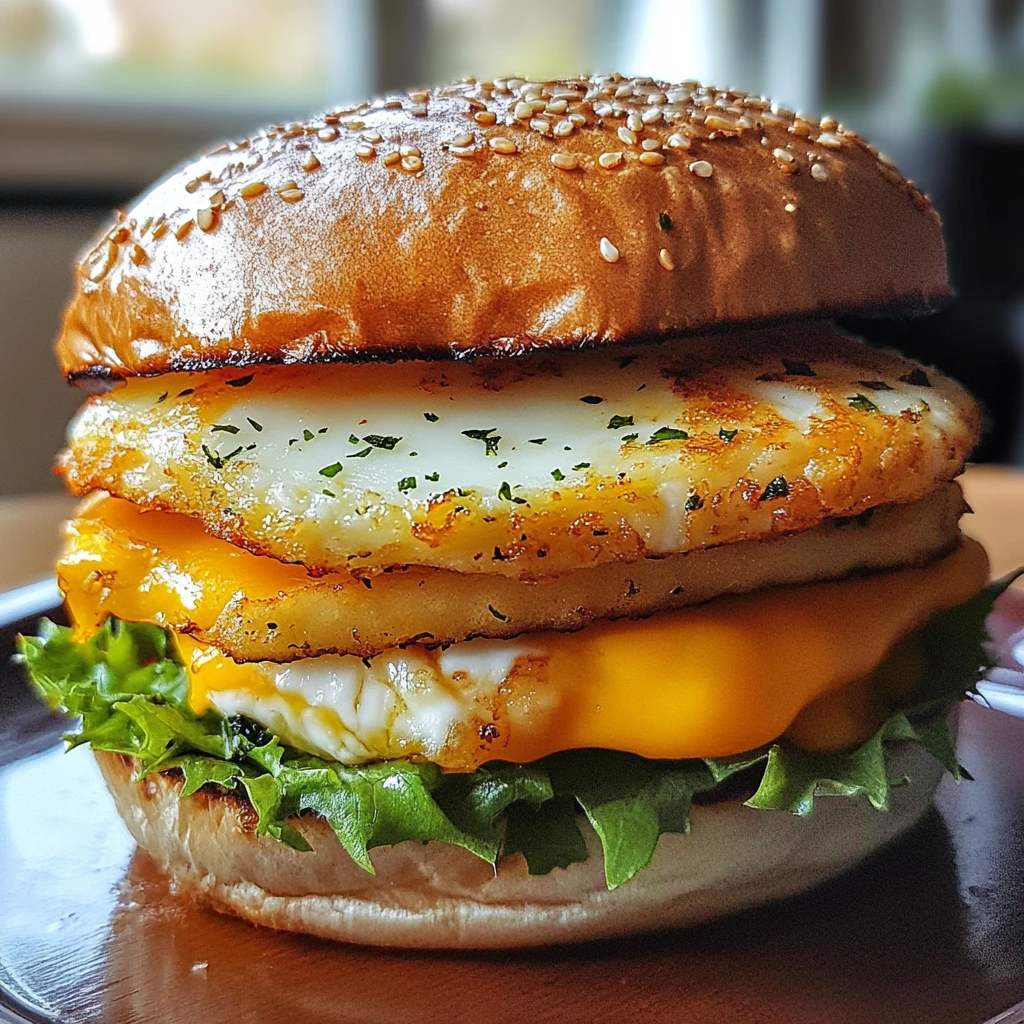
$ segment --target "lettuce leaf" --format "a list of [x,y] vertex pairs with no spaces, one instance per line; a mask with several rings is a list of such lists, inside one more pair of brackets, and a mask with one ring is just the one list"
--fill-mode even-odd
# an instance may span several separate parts
[[1016,576],[999,581],[965,604],[937,617],[922,631],[932,670],[914,706],[900,710],[858,749],[834,754],[810,754],[782,741],[728,758],[656,762],[632,754],[605,750],[568,750],[526,765],[492,763],[466,774],[445,774],[434,764],[399,760],[350,767],[289,748],[260,725],[242,716],[194,715],[187,703],[187,677],[162,629],[110,619],[88,642],[75,643],[70,630],[43,619],[37,637],[19,637],[19,657],[42,698],[80,720],[66,738],[70,747],[89,742],[94,749],[130,755],[138,760],[138,778],[162,769],[181,772],[183,798],[208,785],[244,793],[257,814],[257,831],[303,851],[311,849],[300,824],[311,813],[326,820],[355,862],[372,873],[371,849],[407,841],[439,841],[461,846],[493,865],[503,855],[522,852],[531,873],[540,874],[587,859],[587,849],[578,823],[584,815],[601,843],[608,888],[623,884],[651,862],[661,833],[689,831],[691,801],[728,784],[754,794],[745,803],[752,808],[810,814],[817,795],[863,796],[880,812],[888,808],[891,788],[908,780],[889,778],[888,747],[895,743],[916,743],[938,759],[955,778],[969,777],[957,762],[945,717],[950,705],[973,692],[988,662],[984,621],[995,599]]

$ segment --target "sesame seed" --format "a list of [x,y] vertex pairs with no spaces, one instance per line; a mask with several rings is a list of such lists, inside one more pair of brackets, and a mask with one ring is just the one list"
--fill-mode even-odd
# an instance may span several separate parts
[[495,124],[497,118],[495,112],[484,110],[479,110],[474,115],[474,120],[481,125],[488,126]]
[[360,136],[363,140],[371,144],[378,144],[382,141],[382,136],[375,132],[365,132]]
[[302,165],[303,170],[308,173],[312,172],[318,169],[321,165],[319,160],[313,153],[309,153],[303,162]]
[[470,133],[462,133],[442,143],[442,146],[450,146],[462,147],[470,145],[474,142],[474,136]]
[[153,239],[156,240],[160,239],[168,230],[168,225],[166,220],[155,225],[152,234]]
[[634,146],[637,144],[637,137],[633,131],[626,127],[620,127],[617,131],[618,138],[627,145]]
[[140,235],[145,235],[149,230],[154,219],[150,216],[145,219],[142,224],[139,231]]
[[542,134],[546,134],[552,128],[549,122],[538,118],[530,121],[529,124],[530,128]]
[[614,109],[609,103],[603,103],[594,106],[594,113],[599,117],[609,117],[614,113]]
[[575,126],[581,126],[587,123],[586,115],[580,112],[573,111],[569,115],[567,120]]
[[211,207],[215,207],[223,205],[225,201],[225,195],[223,190],[217,190],[209,199],[209,203]]
[[115,244],[121,244],[129,239],[129,233],[128,229],[122,226],[117,228],[110,233],[109,240]]
[[826,168],[820,163],[816,162],[811,165],[810,171],[810,175],[816,182],[826,182],[828,179],[828,174]]
[[638,159],[640,163],[649,166],[657,166],[665,163],[666,157],[661,153],[645,151],[640,154]]
[[130,259],[136,266],[140,266],[148,262],[148,256],[144,249],[136,243],[130,253]]
[[559,152],[556,152],[551,155],[550,161],[556,168],[568,171],[575,170],[578,166],[578,160],[577,155]]
[[375,148],[371,145],[365,143],[358,146],[355,151],[358,158],[362,160],[372,160],[376,154]]
[[669,148],[686,150],[690,148],[690,140],[686,137],[677,133],[673,133],[668,139],[666,144]]
[[383,164],[390,167],[397,163],[401,160],[401,154],[397,151],[390,151],[383,156]]
[[196,220],[200,229],[206,232],[212,231],[217,222],[217,216],[214,209],[208,207],[197,210]]
[[527,120],[531,118],[534,112],[533,108],[529,103],[522,101],[518,101],[513,110],[514,117],[518,120]]
[[294,203],[304,199],[304,192],[298,188],[288,188],[280,191],[280,198],[286,202]]
[[644,123],[639,113],[633,112],[627,116],[626,127],[633,132],[643,131]]
[[704,119],[705,126],[714,131],[734,131],[736,127],[735,122],[727,119],[715,114],[709,114]]
[[201,183],[200,179],[196,178],[191,180],[185,184],[185,190],[191,194],[195,192],[199,188]]
[[787,202],[784,207],[785,212],[789,213],[793,213],[796,211],[796,207],[792,202]]
[[186,220],[175,229],[174,233],[176,240],[181,241],[188,235],[194,225],[194,221],[191,219]]
[[365,122],[360,120],[353,120],[345,122],[344,127],[353,131],[359,131],[365,128]]
[[644,125],[652,124],[656,123],[662,119],[663,115],[662,111],[657,107],[655,107],[644,111],[641,115],[641,120]]
[[240,190],[240,196],[244,199],[252,199],[264,193],[267,189],[267,185],[261,181],[247,183]]
[[338,138],[339,133],[336,128],[330,126],[319,129],[317,132],[317,137],[322,141],[332,141]]
[[568,102],[564,99],[560,99],[546,104],[543,109],[546,114],[553,115],[566,113],[568,109]]
[[606,237],[602,237],[599,244],[600,254],[605,261],[611,263],[618,261],[620,255],[619,251],[611,241]]
[[449,146],[449,152],[453,155],[459,157],[465,157],[472,156],[476,151],[475,145],[469,144],[471,145],[459,146]]
[[416,103],[426,103],[430,94],[426,91],[418,90],[416,91],[410,91],[408,94],[411,100]]
[[838,126],[838,122],[834,117],[828,116],[823,116],[819,122],[819,126],[822,131],[831,132]]
[[404,170],[415,173],[423,169],[423,163],[421,157],[417,155],[409,155],[401,158],[401,165]]
[[553,129],[553,135],[557,137],[565,137],[571,134],[575,128],[574,123],[570,120],[564,120],[557,122]]
[[691,173],[703,178],[709,178],[713,172],[713,168],[711,163],[705,160],[699,160],[689,164],[688,167]]
[[647,103],[651,105],[661,105],[667,103],[667,95],[662,92],[653,92],[647,96]]
[[117,256],[117,249],[111,241],[104,241],[92,254],[86,264],[87,277],[93,282],[97,282],[105,276],[112,266]]
[[642,149],[646,151],[658,151],[661,147],[661,143],[656,139],[644,139],[641,143]]
[[631,97],[634,94],[632,89],[628,84],[624,84],[617,87],[614,93],[614,96],[619,99]]
[[671,271],[675,269],[674,261],[671,255],[667,249],[662,248],[659,253],[658,258],[660,263],[664,269]]
[[506,137],[498,136],[489,139],[488,143],[491,149],[500,154],[506,155],[510,155],[517,152],[517,147],[515,143]]
[[416,147],[411,145],[406,144],[399,147],[399,153],[401,157],[419,157],[422,155],[420,150]]
[[841,148],[842,144],[841,140],[835,135],[829,132],[822,132],[816,140],[819,145],[829,149],[837,149]]

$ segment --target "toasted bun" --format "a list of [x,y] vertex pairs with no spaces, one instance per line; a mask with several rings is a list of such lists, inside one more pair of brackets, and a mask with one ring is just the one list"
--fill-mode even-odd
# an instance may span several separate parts
[[816,123],[742,93],[607,76],[541,83],[468,81],[421,93],[399,94],[309,121],[269,128],[250,140],[226,145],[167,176],[106,230],[82,262],[57,346],[65,374],[125,376],[259,363],[447,356],[624,342],[802,316],[929,306],[949,294],[939,220],[925,197],[870,146],[829,119]]
[[114,754],[96,755],[120,813],[137,841],[180,886],[216,907],[262,925],[368,945],[432,948],[503,948],[570,942],[693,924],[794,895],[837,875],[914,825],[928,807],[943,770],[918,747],[898,747],[890,764],[893,776],[910,778],[910,785],[893,789],[891,810],[877,813],[863,800],[820,797],[810,818],[748,809],[735,799],[693,808],[691,835],[663,834],[652,864],[618,889],[607,891],[598,839],[585,824],[589,860],[542,876],[530,876],[520,854],[501,860],[496,871],[465,850],[439,843],[406,843],[373,851],[374,876],[355,865],[324,821],[306,816],[299,825],[315,852],[301,853],[253,832],[252,808],[233,797],[199,793],[179,801],[179,782],[171,776],[154,774],[139,784],[132,780],[133,761]]

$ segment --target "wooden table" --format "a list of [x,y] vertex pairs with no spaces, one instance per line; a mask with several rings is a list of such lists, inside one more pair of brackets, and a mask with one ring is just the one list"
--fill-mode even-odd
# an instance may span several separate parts
[[[46,749],[32,757],[17,757],[12,729],[28,706],[22,699],[1,719],[0,782],[0,985],[14,989],[42,1020],[201,1023],[208,1021],[469,1022],[672,1021],[808,1024],[894,1021],[925,1024],[981,1024],[1024,998],[1024,723],[972,705],[965,709],[959,753],[978,781],[958,786],[944,781],[934,811],[919,828],[845,877],[802,897],[703,928],[590,945],[498,954],[402,953],[337,946],[260,929],[193,908],[172,898],[146,855],[136,851],[114,813],[86,751],[63,755],[51,745],[53,721],[39,714],[30,731]],[[964,485],[975,512],[964,528],[988,544],[996,574],[1024,561],[1024,473],[972,468]],[[0,536],[11,538],[12,515],[0,502]]]

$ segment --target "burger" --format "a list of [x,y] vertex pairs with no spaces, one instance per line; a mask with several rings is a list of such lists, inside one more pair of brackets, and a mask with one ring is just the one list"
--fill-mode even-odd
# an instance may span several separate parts
[[612,75],[556,81],[467,79],[438,89],[397,93],[225,145],[165,177],[113,221],[82,259],[56,348],[64,375],[92,391],[70,426],[58,469],[82,503],[68,526],[57,572],[72,624],[21,639],[21,656],[41,695],[80,719],[69,744],[90,744],[126,826],[181,890],[255,923],[360,943],[414,947],[510,947],[579,940],[697,922],[795,894],[840,873],[918,822],[944,772],[960,779],[950,713],[973,689],[986,662],[983,621],[995,595],[983,549],[958,531],[965,504],[956,480],[979,435],[979,408],[942,373],[841,334],[840,314],[923,313],[950,296],[939,220],[926,198],[875,149],[830,118],[813,121],[744,92]]

